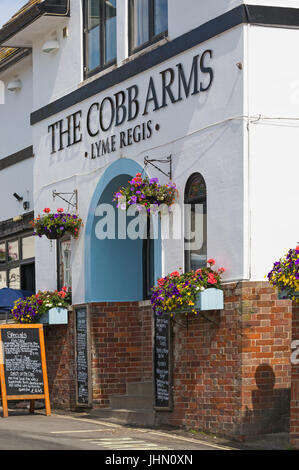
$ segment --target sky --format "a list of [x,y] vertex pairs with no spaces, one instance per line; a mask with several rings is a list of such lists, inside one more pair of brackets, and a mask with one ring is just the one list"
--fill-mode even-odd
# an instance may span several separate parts
[[7,20],[11,18],[12,15],[18,11],[21,7],[27,3],[27,0],[0,0],[0,26],[2,26]]

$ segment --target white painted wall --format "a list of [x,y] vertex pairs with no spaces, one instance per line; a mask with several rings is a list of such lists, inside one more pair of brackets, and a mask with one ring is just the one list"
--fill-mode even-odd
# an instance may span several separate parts
[[203,24],[212,19],[225,13],[242,4],[286,7],[291,7],[298,8],[299,4],[298,0],[209,0],[208,2],[203,0],[169,0],[169,30],[168,30],[170,39],[173,39]]
[[[71,192],[77,188],[79,193],[79,215],[86,221],[91,198],[104,170],[115,160],[121,158],[135,159],[142,167],[144,157],[159,158],[172,154],[174,162],[174,173],[173,180],[177,183],[181,196],[182,204],[185,185],[188,178],[194,171],[200,171],[206,179],[208,190],[208,256],[216,258],[217,262],[227,268],[227,280],[244,278],[243,268],[243,122],[241,117],[243,110],[243,73],[236,67],[236,63],[243,60],[243,27],[239,27],[221,37],[215,38],[205,44],[188,51],[105,92],[35,125],[33,129],[35,154],[39,156],[35,162],[34,177],[35,189],[34,200],[37,213],[42,211],[45,206],[57,209],[62,203],[57,201],[53,204],[51,196],[53,190]],[[88,137],[84,123],[88,108],[94,102],[134,84],[139,85],[140,97],[145,97],[150,76],[154,78],[159,94],[161,89],[158,84],[161,79],[160,72],[170,66],[174,67],[180,62],[184,63],[186,72],[190,69],[193,57],[208,49],[213,49],[213,60],[207,60],[213,67],[215,76],[213,85],[208,92],[199,94],[138,119],[132,123],[128,123],[111,130],[111,134],[118,132],[152,118],[153,124],[160,123],[161,129],[150,140],[136,144],[102,158],[94,160],[84,158],[85,152],[90,152],[90,144],[96,140]],[[48,126],[57,120],[81,109],[83,114],[82,125],[84,132],[82,143],[51,155],[51,137],[48,131]],[[73,242],[73,278],[74,302],[84,302],[84,230],[79,239]],[[44,249],[48,241],[37,240],[36,248],[37,264],[37,288],[47,288],[48,279],[55,279],[55,258],[54,253],[49,266],[49,251]],[[163,270],[165,274],[184,265],[183,242],[165,242],[163,260]],[[161,174],[149,169],[149,173],[163,181]]]
[[294,46],[299,40],[299,31],[291,29],[264,28],[252,26],[248,28],[248,73],[249,81],[247,96],[250,119],[249,142],[250,147],[249,176],[250,221],[251,227],[251,279],[256,280],[264,280],[264,276],[272,268],[273,262],[283,256],[291,247],[295,247],[299,239],[299,223],[298,214],[299,192],[298,178],[299,166],[298,150],[299,132],[299,63],[294,58]]
[[[33,42],[33,65],[34,109],[37,109],[51,102],[72,91],[78,87],[83,78],[83,43],[82,39],[83,35],[82,17],[81,0],[71,0],[71,17],[57,23],[57,27],[53,27],[47,34],[37,36]],[[45,42],[56,37],[59,41],[60,47],[58,51],[53,53],[44,53],[41,48]],[[63,38],[63,28],[68,27],[68,37]]]
[[[3,158],[32,145],[32,131],[29,116],[32,110],[32,62],[30,56],[6,70],[4,73],[0,74],[0,79],[5,83],[5,104],[0,104],[0,158]],[[14,77],[18,77],[22,83],[22,90],[15,92],[11,92],[7,90],[7,85]]]
[[[32,131],[29,117],[32,110],[32,64],[31,57],[28,57],[13,66],[0,75],[0,79],[5,83],[5,103],[0,105],[0,159],[4,158],[32,145]],[[25,201],[29,200],[30,204],[30,210],[33,210],[33,158],[24,161],[0,171],[0,221],[8,219],[24,213],[23,204],[17,201],[13,196],[14,191],[23,197]],[[22,90],[15,92],[11,92],[7,90],[7,84],[17,76],[22,82]]]
[[29,201],[30,204],[29,211],[33,210],[33,157],[0,171],[0,221],[6,220],[22,214],[25,212],[23,208],[23,202],[18,202],[13,195],[15,193],[24,198],[24,201]]

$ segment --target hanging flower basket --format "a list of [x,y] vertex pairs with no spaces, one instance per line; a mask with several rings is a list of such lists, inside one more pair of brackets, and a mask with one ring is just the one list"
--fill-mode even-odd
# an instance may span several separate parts
[[67,317],[68,307],[71,303],[71,293],[67,291],[67,287],[63,287],[61,291],[57,291],[51,292],[52,291],[39,292],[37,294],[25,299],[18,299],[15,303],[11,313],[16,323],[25,324],[34,324],[38,323],[49,324],[67,324]]
[[299,302],[299,245],[294,249],[290,249],[286,255],[278,261],[274,263],[272,270],[267,275],[270,284],[278,290],[278,295],[280,299],[289,299],[295,302]]
[[143,178],[141,173],[137,173],[135,177],[128,182],[128,186],[120,188],[119,191],[114,194],[113,201],[117,203],[117,208],[124,210],[128,210],[131,206],[135,205],[139,211],[145,211],[149,215],[156,212],[160,207],[162,205],[169,207],[174,204],[178,196],[178,191],[175,184],[171,183],[163,185],[159,184],[158,178],[153,178],[149,179],[148,177]]
[[36,217],[37,218],[30,222],[33,227],[34,231],[34,235],[41,237],[44,235],[51,240],[57,240],[64,236],[65,234],[69,234],[75,238],[78,238],[80,229],[83,226],[82,219],[75,214],[65,213],[63,209],[57,209],[57,213],[51,213],[51,210],[49,208],[45,208],[43,211],[45,215]]
[[191,314],[197,315],[199,311],[214,310],[222,310],[224,307],[224,301],[223,292],[221,289],[221,276],[225,271],[224,267],[213,271],[212,267],[215,263],[214,259],[207,260],[207,267],[185,273],[175,271],[163,278],[159,279],[157,284],[153,289],[151,300],[152,307],[155,314],[160,315],[168,314],[172,317],[180,313]]

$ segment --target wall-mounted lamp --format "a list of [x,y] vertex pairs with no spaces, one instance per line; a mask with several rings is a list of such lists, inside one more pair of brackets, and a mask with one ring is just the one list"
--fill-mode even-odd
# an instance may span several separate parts
[[8,83],[7,88],[9,91],[14,92],[19,91],[22,87],[22,83],[20,79],[16,78],[14,79]]
[[59,43],[57,39],[52,39],[45,42],[42,47],[42,51],[45,53],[53,53],[60,49],[59,48]]
[[17,200],[18,201],[20,202],[23,201],[23,197],[20,196],[16,193],[13,194],[13,195]]

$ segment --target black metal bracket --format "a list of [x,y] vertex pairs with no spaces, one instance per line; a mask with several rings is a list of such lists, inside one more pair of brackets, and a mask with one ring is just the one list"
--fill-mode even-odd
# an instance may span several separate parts
[[[144,165],[146,166],[149,164],[156,168],[157,170],[166,176],[171,180],[172,180],[172,157],[171,155],[165,159],[148,159],[148,157],[145,157],[144,160]],[[153,163],[168,164],[169,164],[169,172],[167,173]]]
[[[54,190],[52,192],[53,200],[57,197],[58,197],[62,200],[68,204],[68,206],[67,211],[68,211],[70,206],[78,210],[78,192],[79,191],[75,190],[71,193],[59,193]],[[63,196],[68,196],[68,199],[67,199]],[[73,199],[74,197],[74,201],[73,203]]]

